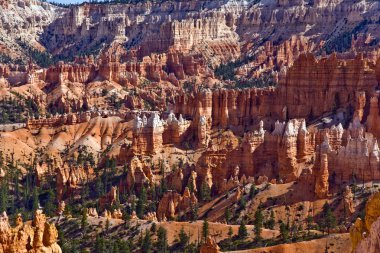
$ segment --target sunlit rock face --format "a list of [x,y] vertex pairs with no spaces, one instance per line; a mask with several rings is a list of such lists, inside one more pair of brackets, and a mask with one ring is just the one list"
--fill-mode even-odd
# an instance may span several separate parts
[[380,250],[379,243],[379,220],[380,214],[379,210],[380,204],[380,193],[378,192],[371,195],[365,207],[366,214],[364,220],[358,218],[355,223],[351,226],[350,230],[350,234],[352,245],[353,252],[376,252]]
[[[351,106],[355,108],[358,89],[367,93],[373,93],[379,81],[376,72],[377,65],[359,55],[353,59],[347,60],[339,59],[334,54],[325,58],[318,59],[312,54],[308,53],[301,55],[288,70],[280,73],[278,88],[231,90],[222,89],[211,92],[199,92],[191,96],[184,94],[176,99],[175,113],[181,113],[186,116],[195,116],[199,111],[212,116],[212,126],[229,127],[234,127],[248,125],[258,117],[270,117],[282,120],[297,118],[313,119],[322,116],[325,112],[330,112],[337,108],[347,108]],[[196,110],[189,110],[195,106]],[[376,104],[373,100],[373,109]]]
[[60,247],[57,243],[58,236],[58,232],[54,224],[47,223],[45,216],[40,209],[35,212],[34,218],[31,224],[23,223],[21,215],[18,216],[16,227],[11,228],[7,214],[4,212],[0,217],[0,249],[4,252],[38,252],[61,253],[62,251]]

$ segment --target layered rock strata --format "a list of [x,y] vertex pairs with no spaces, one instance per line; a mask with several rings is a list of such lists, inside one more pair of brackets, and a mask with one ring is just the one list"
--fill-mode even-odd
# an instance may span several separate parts
[[266,117],[281,120],[286,120],[294,118],[305,118],[309,121],[340,108],[356,107],[357,90],[368,93],[374,92],[379,82],[376,72],[376,65],[372,62],[365,59],[360,55],[353,59],[347,60],[341,60],[334,54],[329,57],[318,59],[311,54],[302,54],[288,70],[280,73],[278,87],[261,89],[254,88],[239,90],[227,90],[221,89],[211,92],[207,90],[193,94],[183,94],[176,99],[175,106],[175,113],[182,114],[187,117],[195,118],[199,115],[204,115],[211,122],[212,126],[224,128],[229,127],[233,129],[251,125],[255,120]]

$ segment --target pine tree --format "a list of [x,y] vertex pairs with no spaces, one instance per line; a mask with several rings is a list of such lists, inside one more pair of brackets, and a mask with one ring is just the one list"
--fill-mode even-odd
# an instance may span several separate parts
[[243,196],[242,196],[239,201],[239,208],[240,210],[244,210],[246,207],[246,202],[247,202],[245,197]]
[[106,253],[107,251],[106,252],[106,247],[104,239],[99,236],[98,235],[95,242],[95,246],[94,249],[96,253]]
[[310,215],[308,215],[306,219],[307,223],[308,236],[309,234],[310,236],[311,225],[313,221],[313,217]]
[[136,205],[136,213],[139,218],[142,218],[145,212],[145,208],[147,200],[147,197],[145,188],[144,185],[141,189],[139,198]]
[[233,231],[231,226],[229,226],[228,234],[229,240],[231,240],[233,235]]
[[87,208],[84,208],[82,212],[81,227],[83,231],[83,235],[87,234],[86,233],[87,225],[88,225],[87,214]]
[[36,186],[33,191],[32,204],[33,202],[32,209],[33,214],[39,207],[39,196],[38,189]]
[[200,194],[200,197],[202,201],[209,201],[211,198],[211,190],[209,186],[206,182],[202,182]]
[[188,244],[189,240],[189,238],[187,234],[185,233],[184,228],[182,225],[180,232],[179,233],[179,243],[181,247],[182,248],[183,248]]
[[239,227],[238,232],[238,238],[241,239],[245,239],[248,235],[247,229],[244,221],[242,220]]
[[1,213],[7,210],[8,204],[8,187],[6,182],[5,181],[1,183],[0,188],[0,213]]
[[53,193],[52,189],[49,189],[46,203],[44,209],[45,214],[48,216],[53,216],[54,214],[54,201],[55,197],[54,196],[54,191]]
[[150,234],[147,230],[145,233],[145,235],[142,241],[142,245],[141,249],[143,253],[151,253],[152,251],[152,244]]
[[193,178],[191,177],[190,176],[187,186],[190,192],[193,193],[195,189],[194,188]]
[[261,235],[263,224],[263,216],[262,212],[260,208],[258,208],[255,213],[254,228],[255,235],[255,239],[258,241],[261,241],[262,239]]
[[106,233],[108,233],[110,228],[110,222],[108,218],[107,218],[105,226]]
[[333,213],[329,204],[326,202],[323,207],[323,211],[322,213],[323,215],[322,224],[321,224],[323,228],[327,229],[328,234],[330,233],[330,229],[335,227],[336,225],[336,218]]
[[267,223],[267,226],[268,228],[273,230],[275,225],[275,222],[274,211],[272,210],[271,209],[270,218]]
[[209,235],[209,225],[207,220],[205,219],[204,219],[202,227],[202,240],[205,242]]
[[151,226],[150,231],[154,234],[156,231],[156,224],[154,221]]
[[289,231],[288,227],[283,223],[280,223],[280,234],[283,241],[286,242],[288,240],[289,236]]
[[225,211],[225,216],[224,214],[225,218],[226,224],[228,224],[231,218],[231,212],[229,208],[226,208]]
[[119,250],[120,252],[125,253],[131,253],[131,248],[128,242],[123,240],[118,240]]
[[164,253],[168,252],[168,246],[167,233],[166,229],[164,229],[161,225],[157,232],[157,248],[158,252],[160,252]]
[[190,220],[192,221],[196,221],[198,218],[198,206],[197,202],[194,206],[191,201],[190,206]]
[[249,194],[249,198],[252,199],[253,199],[256,193],[256,187],[253,183],[250,188]]
[[102,181],[100,176],[97,176],[95,184],[95,191],[96,195],[98,198],[102,196],[104,193],[104,189]]

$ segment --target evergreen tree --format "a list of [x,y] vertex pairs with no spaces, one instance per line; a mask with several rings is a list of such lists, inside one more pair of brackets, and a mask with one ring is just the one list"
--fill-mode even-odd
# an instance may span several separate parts
[[283,241],[286,242],[288,240],[289,236],[289,231],[288,227],[283,223],[280,223],[280,234]]
[[154,234],[156,231],[156,224],[154,221],[151,226],[150,231]]
[[136,205],[136,213],[139,218],[142,218],[145,212],[145,208],[147,200],[147,196],[146,191],[144,185],[141,189],[139,198]]
[[322,222],[321,226],[325,229],[327,229],[328,234],[330,233],[330,229],[335,227],[336,225],[336,217],[335,217],[329,204],[326,202],[323,207],[323,209],[322,216],[323,214]]
[[150,234],[147,230],[145,233],[145,235],[142,241],[142,245],[141,249],[143,253],[151,253],[152,251],[152,244]]
[[231,218],[231,212],[229,208],[226,208],[225,211],[225,215],[224,213],[226,224],[228,224]]
[[239,208],[240,210],[244,210],[246,207],[246,202],[247,202],[245,197],[243,196],[242,196],[239,201]]
[[204,241],[204,243],[209,235],[209,224],[207,220],[205,219],[204,219],[202,227],[202,241]]
[[249,194],[249,198],[252,199],[253,199],[256,194],[256,188],[255,184],[252,184],[250,188]]
[[193,205],[191,201],[190,206],[190,220],[192,221],[196,221],[198,218],[198,206],[197,204]]
[[263,216],[262,212],[260,208],[258,208],[255,213],[254,228],[255,236],[255,238],[257,241],[261,241],[262,239],[261,234],[263,226]]
[[0,188],[0,213],[7,211],[8,203],[8,186],[6,182],[7,181],[5,181],[1,183]]
[[229,226],[228,234],[229,240],[231,240],[233,235],[233,231],[231,226]]
[[100,198],[104,193],[104,187],[100,176],[98,176],[96,177],[95,188],[95,193],[97,198]]
[[202,201],[207,201],[211,200],[211,190],[209,186],[206,182],[202,182],[200,194],[200,197]]
[[244,221],[242,220],[239,227],[238,232],[238,238],[241,239],[245,239],[248,235],[247,229]]
[[110,222],[108,218],[107,218],[105,226],[106,233],[108,234],[110,227]]
[[193,193],[195,189],[194,188],[193,178],[191,177],[190,176],[187,186],[190,192]]
[[189,240],[189,236],[185,233],[184,228],[182,225],[180,232],[179,233],[179,244],[181,247],[182,248],[183,248],[188,244]]
[[157,248],[158,252],[160,252],[164,253],[168,252],[168,246],[167,233],[166,229],[164,229],[161,225],[157,232]]
[[106,250],[106,245],[104,239],[99,236],[98,235],[95,242],[95,246],[94,247],[95,253],[104,253],[108,252]]
[[308,215],[307,220],[306,218],[307,224],[308,235],[310,235],[311,225],[313,221],[313,217],[310,215]]
[[47,200],[44,209],[45,214],[50,217],[54,215],[54,211],[55,207],[54,202],[55,199],[53,190],[51,189],[49,189],[47,197]]
[[275,225],[275,221],[274,212],[275,211],[271,210],[270,217],[269,221],[268,219],[267,225],[268,229],[272,229],[273,230]]
[[131,253],[131,248],[128,242],[123,240],[118,240],[119,250],[122,253]]
[[32,204],[32,212],[34,213],[39,207],[39,196],[38,189],[36,186],[33,191]]
[[88,225],[87,214],[87,208],[84,208],[82,212],[81,227],[83,231],[83,235],[85,235],[86,234],[86,230]]

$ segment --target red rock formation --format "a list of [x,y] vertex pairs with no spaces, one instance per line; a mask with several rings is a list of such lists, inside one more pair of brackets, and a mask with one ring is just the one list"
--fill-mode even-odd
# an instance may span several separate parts
[[155,212],[149,212],[145,215],[144,215],[143,219],[146,220],[150,221],[157,222],[157,217]]
[[60,247],[57,243],[58,236],[58,232],[54,224],[47,223],[45,216],[41,210],[37,210],[34,216],[34,219],[31,225],[22,223],[22,219],[18,219],[17,225],[14,229],[10,227],[7,214],[4,212],[0,217],[0,250],[3,252],[43,252],[60,253],[62,252]]
[[[330,137],[326,136],[325,141],[321,144],[317,154],[328,154],[328,163],[330,175],[334,175],[333,177],[336,183],[346,183],[355,176],[356,179],[366,181],[375,180],[380,178],[380,173],[377,169],[380,161],[379,156],[379,149],[377,141],[371,133],[365,133],[364,128],[359,121],[356,117],[353,122],[345,133],[342,133],[343,129],[339,130],[338,138],[334,140],[341,139],[335,142],[334,149],[330,143]],[[337,128],[330,128],[330,133],[334,133]],[[341,145],[337,145],[337,143],[341,143]],[[346,136],[346,141],[343,136]]]
[[[306,128],[306,124],[304,120],[299,121],[295,120],[291,120],[286,124],[281,141],[280,141],[278,149],[279,174],[280,178],[286,181],[292,181],[296,179],[300,175],[301,171],[300,164],[307,160],[307,156],[311,154],[310,152],[313,147],[313,138],[308,132]],[[280,124],[271,135],[275,136],[282,133],[277,131],[280,130]]]
[[89,167],[83,168],[85,167],[71,167],[63,166],[63,168],[57,168],[56,172],[57,196],[58,202],[69,196],[73,195],[74,197],[78,197],[78,194],[80,194],[80,190],[82,186],[94,177],[94,173],[93,168]]
[[375,96],[374,96],[370,99],[369,114],[366,121],[367,129],[367,131],[373,134],[378,138],[380,137],[380,128],[379,124],[380,120],[379,109],[378,93],[376,93]]
[[[276,122],[274,131],[270,133],[264,130],[263,121],[259,125],[259,130],[245,133],[242,143],[236,148],[229,150],[227,146],[223,146],[220,150],[215,151],[210,148],[203,153],[196,166],[196,170],[198,175],[198,185],[200,185],[203,178],[210,177],[214,186],[219,194],[230,188],[237,185],[233,182],[241,181],[244,176],[244,178],[251,177],[264,176],[268,179],[279,178],[283,181],[294,181],[299,177],[306,163],[311,161],[315,148],[315,134],[306,130],[305,120],[292,120],[286,123]],[[237,174],[235,168],[239,168]]]
[[328,183],[329,175],[328,162],[328,158],[326,154],[323,154],[321,157],[320,166],[319,170],[315,172],[316,176],[315,189],[315,193],[317,197],[322,199],[327,197],[327,196],[329,192],[329,181]]
[[238,68],[236,72],[237,75],[248,78],[258,78],[263,73],[270,72],[274,69],[279,71],[286,67],[290,67],[300,54],[314,51],[316,49],[316,45],[312,42],[309,43],[308,39],[302,36],[294,36],[278,45],[274,45],[274,41],[267,40],[263,46],[256,49],[257,55],[254,60]]
[[99,200],[99,207],[101,210],[108,206],[113,206],[111,205],[116,204],[117,198],[117,187],[111,187],[111,189],[106,195],[102,196]]
[[197,203],[197,199],[194,193],[190,193],[189,189],[186,187],[184,192],[182,196],[177,192],[171,191],[166,192],[160,201],[157,210],[157,217],[159,221],[176,218],[178,215],[182,215],[189,211],[191,207],[194,207]]
[[331,112],[338,108],[346,108],[350,105],[356,106],[355,98],[358,90],[369,93],[373,92],[378,83],[374,64],[358,55],[355,59],[345,60],[339,60],[335,54],[327,58],[316,59],[312,54],[302,54],[286,72],[282,72],[279,77],[279,84],[277,88],[233,90],[226,90],[220,89],[213,92],[200,92],[193,94],[183,94],[178,97],[175,104],[175,113],[196,119],[200,115],[205,115],[208,121],[212,122],[212,126],[227,127],[233,127],[250,125],[253,120],[265,117],[270,117],[275,119],[286,120],[290,118],[304,118],[311,119],[322,116],[324,113]]
[[[289,70],[284,79],[280,79],[279,83],[280,93],[280,99],[284,105],[288,107],[288,117],[292,118],[299,117],[319,116],[326,112],[331,112],[337,107],[343,107],[349,105],[355,96],[357,90],[372,92],[377,85],[377,81],[375,72],[370,63],[359,55],[353,60],[338,60],[335,54],[328,58],[323,58],[318,60],[311,54],[303,54],[299,58]],[[326,88],[328,92],[323,92]]]
[[130,162],[130,168],[128,171],[126,178],[120,182],[119,188],[121,193],[123,193],[132,190],[132,186],[135,189],[140,190],[142,186],[146,184],[150,184],[154,182],[153,174],[151,169],[151,164],[146,161],[142,161],[137,157],[133,157],[131,161]]
[[87,214],[89,217],[93,217],[98,218],[98,213],[96,209],[97,208],[88,208],[87,210]]
[[61,216],[62,216],[65,210],[66,205],[64,201],[60,201],[58,205],[57,212],[58,215]]
[[43,127],[51,128],[60,126],[65,125],[72,125],[87,122],[93,117],[99,116],[98,114],[94,113],[86,112],[82,112],[84,113],[72,113],[61,115],[53,116],[49,118],[45,118],[45,117],[39,119],[29,118],[27,119],[26,126],[27,128],[32,130],[35,129],[39,129]]
[[348,186],[346,186],[346,188],[343,194],[343,203],[345,211],[349,213],[349,214],[353,214],[355,211],[355,204],[353,198],[354,200],[354,196],[352,192],[350,187]]
[[86,83],[92,80],[96,77],[96,66],[88,64],[89,63],[83,64],[65,64],[61,62],[56,65],[51,67],[46,70],[45,79],[44,81],[48,83],[61,84],[66,81],[84,83]]
[[360,241],[360,242],[356,248],[355,253],[375,253],[380,251],[380,240],[379,236],[380,232],[380,218],[378,218],[372,225],[368,235],[366,233],[366,237]]
[[350,228],[350,234],[352,245],[352,252],[378,252],[380,248],[379,245],[379,237],[378,239],[379,231],[380,203],[380,192],[377,192],[371,195],[366,204],[365,208],[365,212],[366,216],[363,222],[359,217],[356,221]]
[[164,124],[157,113],[153,113],[148,120],[144,114],[141,119],[138,115],[136,118],[134,124],[133,138],[132,145],[133,152],[139,154],[153,154],[159,152],[162,147],[163,141],[162,137],[164,130]]
[[177,120],[176,116],[172,113],[170,113],[166,122],[165,131],[164,129],[163,136],[163,144],[175,144],[177,145],[182,144],[189,128],[190,126],[190,121],[184,120],[181,114]]
[[208,236],[205,242],[201,245],[200,249],[200,253],[218,253],[220,252],[220,248],[219,247],[215,241],[215,240]]

